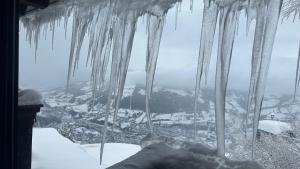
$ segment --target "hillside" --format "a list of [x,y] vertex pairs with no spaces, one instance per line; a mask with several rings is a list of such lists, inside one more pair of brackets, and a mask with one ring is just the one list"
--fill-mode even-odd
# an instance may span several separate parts
[[[92,89],[88,82],[82,82],[71,85],[67,93],[64,88],[59,88],[41,91],[44,98],[44,107],[38,115],[36,126],[41,127],[52,127],[57,129],[61,134],[75,142],[86,144],[96,143],[100,142],[102,129],[104,122],[104,111],[106,100],[106,92],[104,91],[98,93],[92,102]],[[193,91],[163,87],[154,87],[151,103],[152,120],[155,125],[158,132],[162,134],[179,138],[186,139],[192,138],[193,128]],[[143,85],[125,86],[123,96],[114,131],[112,129],[113,116],[111,115],[109,119],[110,125],[107,142],[121,142],[137,144],[147,133],[145,110],[145,91]],[[246,128],[243,124],[245,118],[247,93],[238,91],[230,91],[227,97],[226,106],[226,129],[228,134],[226,136],[228,143],[234,142],[234,138],[243,134]],[[273,113],[276,120],[287,122],[292,122],[299,114],[300,102],[298,98],[294,103],[292,97],[284,95],[266,95],[264,101],[261,119],[270,119]],[[214,105],[214,95],[213,90],[203,90],[201,94],[201,108],[202,112],[197,115],[197,125],[198,131],[197,140],[210,144],[214,144],[215,140]],[[246,130],[251,131],[252,124],[249,124]]]

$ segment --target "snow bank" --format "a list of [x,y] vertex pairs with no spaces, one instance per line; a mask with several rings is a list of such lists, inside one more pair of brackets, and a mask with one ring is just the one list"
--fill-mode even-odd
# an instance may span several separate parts
[[71,142],[71,141],[64,137],[59,134],[55,129],[47,128],[41,129],[33,129],[32,154],[32,169],[101,169],[99,165],[96,160],[91,157],[81,146]]
[[33,132],[32,155],[32,169],[103,169],[107,167],[111,166],[129,157],[141,150],[140,146],[136,145],[125,144],[117,143],[109,143],[105,144],[103,164],[101,168],[99,165],[100,149],[100,144],[80,145],[76,144],[72,142],[68,139],[59,134],[55,129],[49,128],[34,128]]
[[287,123],[278,121],[268,120],[262,120],[258,122],[260,123],[259,124],[258,129],[264,131],[274,134],[278,135],[279,134],[283,133],[283,132],[292,130],[291,125]]

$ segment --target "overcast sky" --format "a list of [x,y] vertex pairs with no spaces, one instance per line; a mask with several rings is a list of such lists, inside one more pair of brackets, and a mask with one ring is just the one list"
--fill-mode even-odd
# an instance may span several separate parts
[[[160,50],[155,80],[155,85],[161,85],[193,89],[195,81],[197,61],[199,46],[203,5],[201,1],[195,1],[193,13],[189,9],[189,0],[183,0],[181,12],[179,13],[177,29],[175,31],[175,9],[171,9],[168,14],[166,23],[163,34]],[[20,34],[20,85],[26,88],[48,88],[66,85],[71,30],[67,29],[67,38],[65,39],[63,26],[55,28],[54,47],[53,51],[51,45],[51,33],[49,32],[45,39],[42,35],[38,43],[37,60],[36,64],[34,60],[34,46],[30,46],[26,38],[26,31],[21,27]],[[289,20],[279,24],[271,62],[267,87],[267,92],[278,93],[292,93],[293,91],[296,67],[300,38],[300,23],[298,19],[294,23]],[[254,22],[251,27],[250,32],[246,37],[245,19],[244,14],[241,14],[238,34],[236,38],[234,48],[230,73],[229,85],[229,89],[248,90],[251,60],[251,55],[254,27]],[[144,67],[145,69],[146,34],[145,25],[141,18],[138,23],[137,31],[135,37],[127,81],[128,84],[137,83],[144,83],[145,79]],[[89,80],[90,68],[85,67],[85,61],[88,43],[85,39],[81,54],[81,64],[73,80]],[[217,36],[215,42],[208,80],[208,87],[214,88],[214,80],[217,43],[216,44]],[[219,33],[217,29],[216,35]]]

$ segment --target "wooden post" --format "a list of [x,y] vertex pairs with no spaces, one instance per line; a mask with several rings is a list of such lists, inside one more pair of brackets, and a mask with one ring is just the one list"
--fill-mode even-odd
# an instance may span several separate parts
[[18,164],[18,169],[31,169],[32,148],[32,130],[34,122],[36,118],[36,113],[39,112],[42,105],[28,105],[24,106],[19,106],[18,109],[18,117],[17,121],[18,125],[18,131],[17,131],[19,139],[17,140],[17,144],[20,149],[18,150],[16,163]]

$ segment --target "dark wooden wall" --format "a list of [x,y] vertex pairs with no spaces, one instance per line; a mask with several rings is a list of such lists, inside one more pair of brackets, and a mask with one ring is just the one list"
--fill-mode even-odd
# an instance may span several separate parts
[[17,126],[15,122],[16,118],[15,117],[17,109],[18,89],[18,26],[19,28],[18,21],[18,0],[2,0],[0,6],[0,22],[1,20],[0,29],[0,154],[1,168],[5,169],[8,168],[15,168],[14,158],[16,153],[16,148],[15,144],[16,138],[15,130]]

